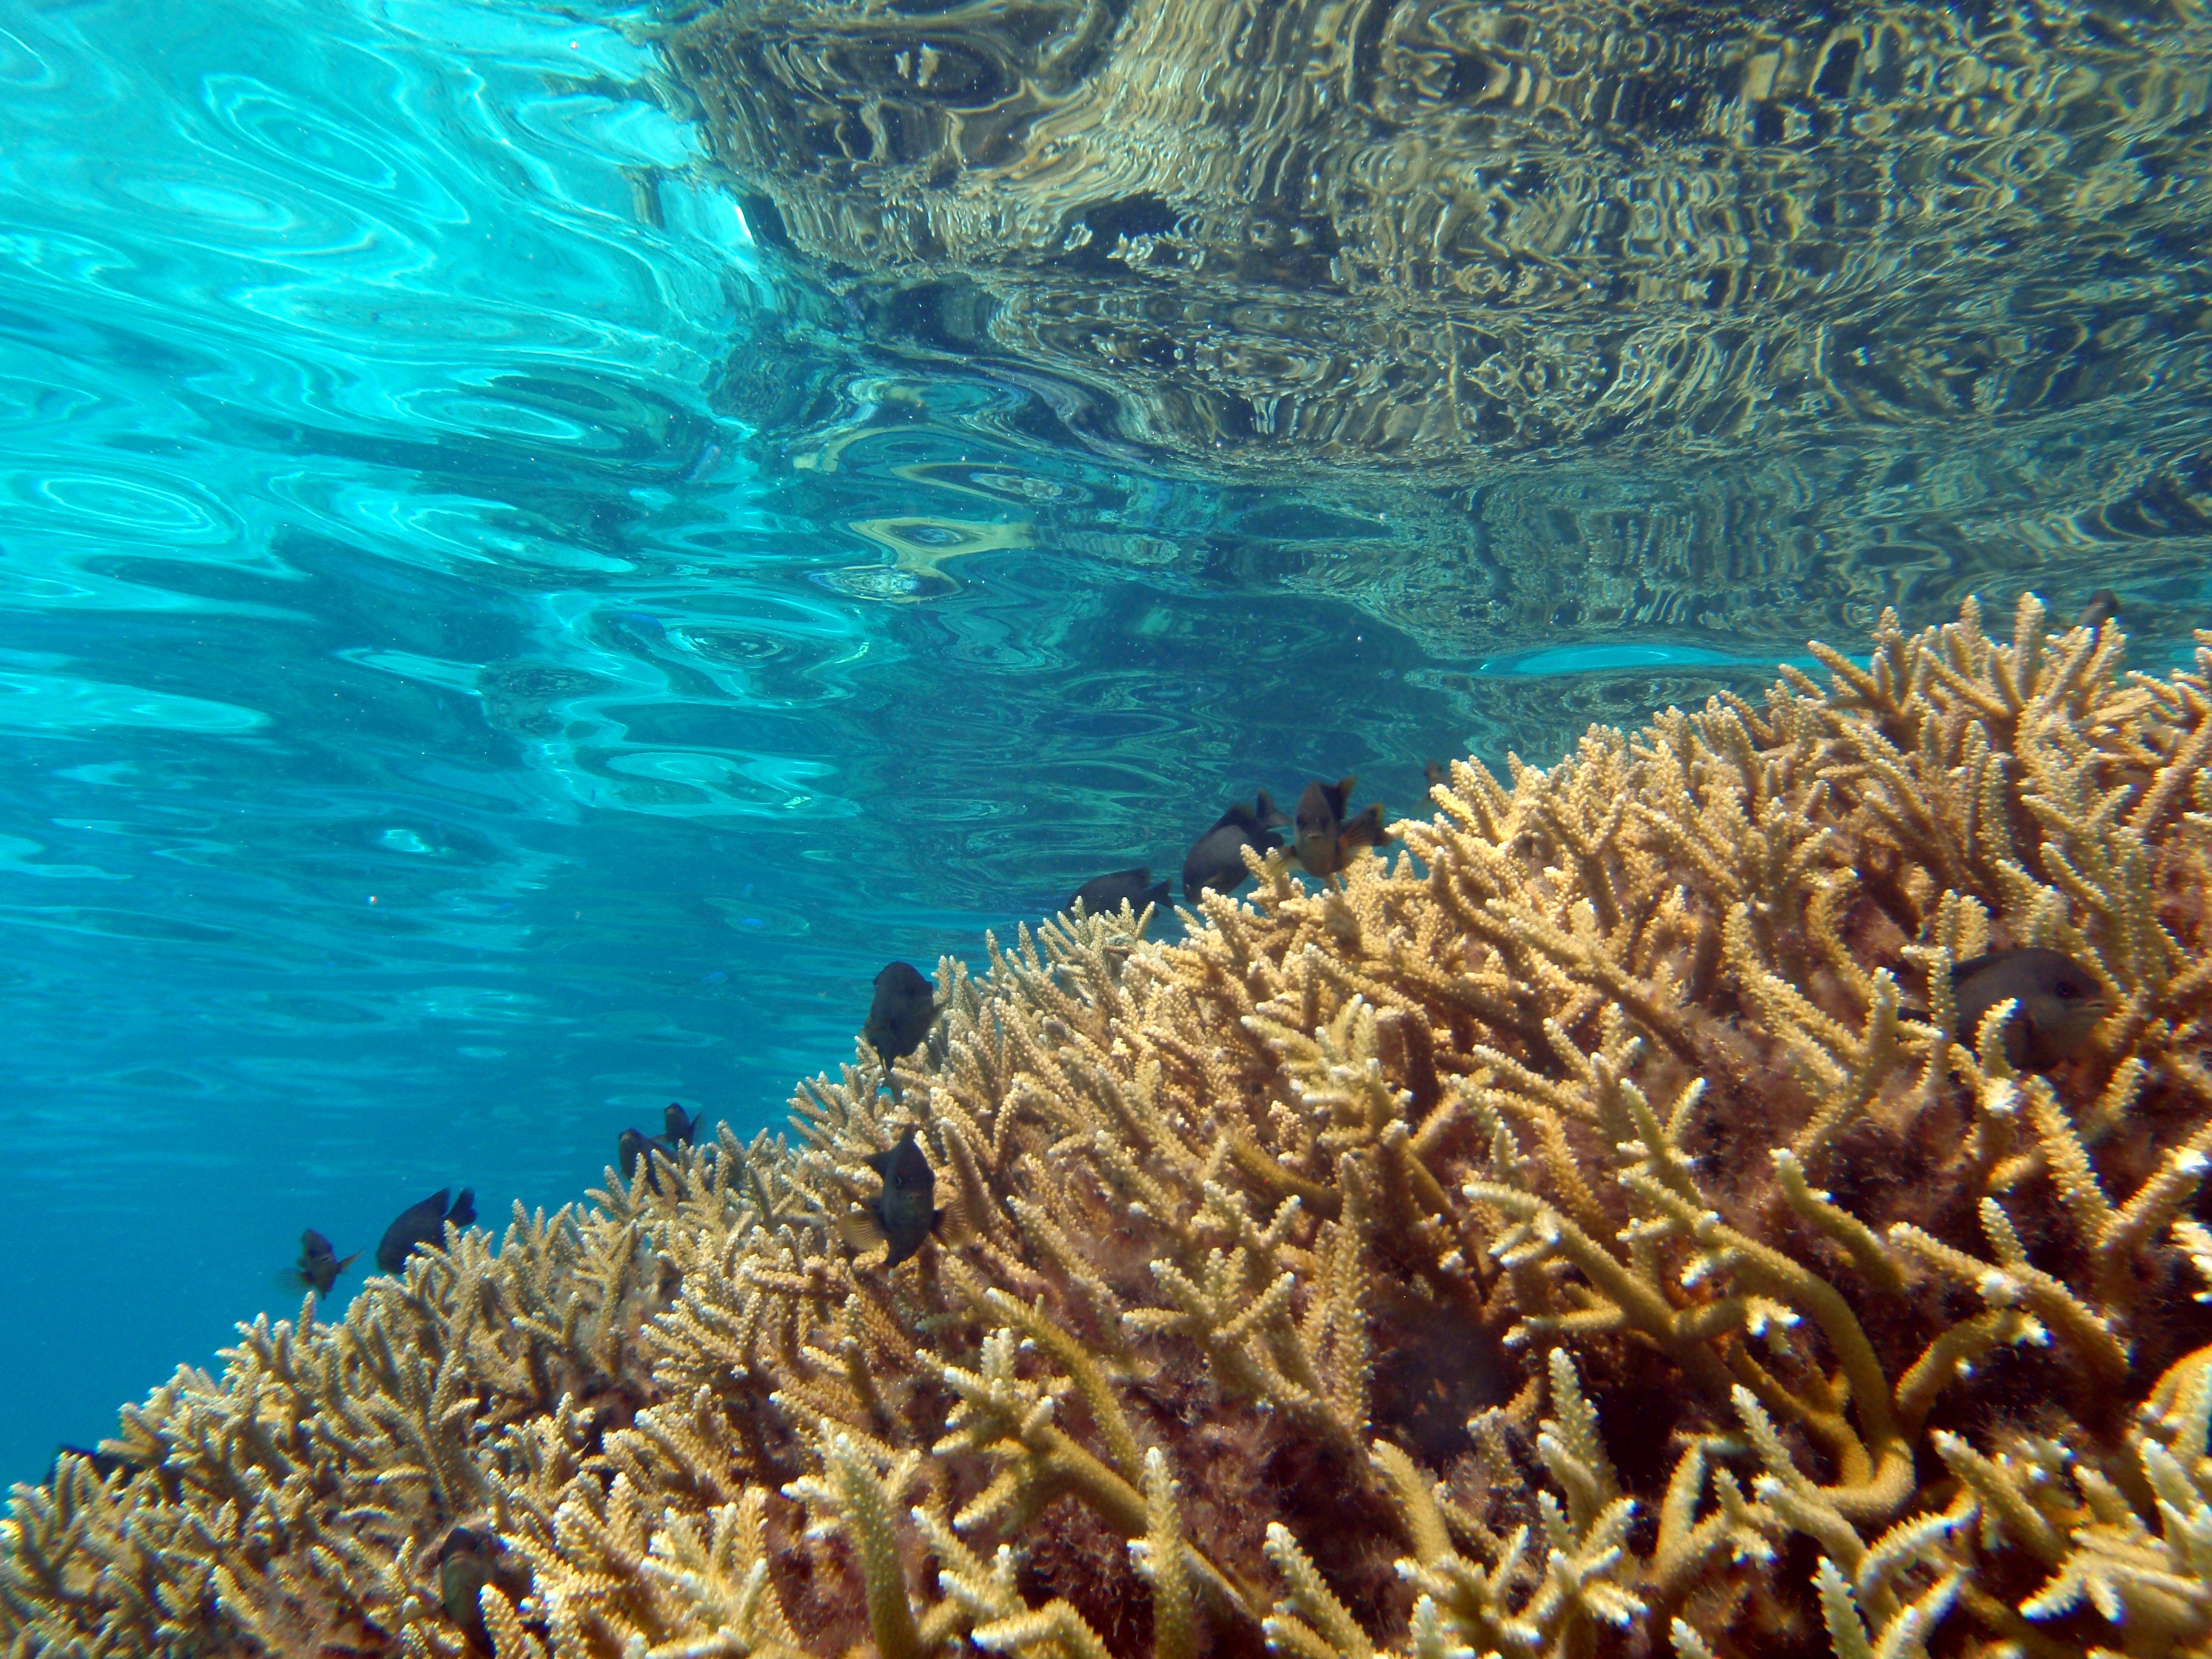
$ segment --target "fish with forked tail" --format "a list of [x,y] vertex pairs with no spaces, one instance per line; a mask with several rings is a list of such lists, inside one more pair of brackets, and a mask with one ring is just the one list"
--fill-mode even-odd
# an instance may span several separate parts
[[657,1177],[651,1176],[649,1157],[658,1142],[633,1127],[627,1127],[619,1133],[617,1142],[617,1167],[626,1179],[635,1180],[641,1163],[647,1166],[650,1182],[656,1192],[659,1190]]
[[1171,902],[1171,890],[1169,882],[1152,883],[1149,866],[1139,866],[1096,877],[1081,885],[1061,908],[1073,913],[1079,902],[1091,915],[1115,914],[1126,902],[1133,912],[1140,913],[1149,905],[1166,905]]
[[1361,847],[1383,848],[1389,844],[1380,803],[1373,804],[1347,821],[1344,815],[1356,777],[1348,776],[1332,785],[1315,780],[1303,792],[1295,815],[1293,850],[1298,864],[1310,875],[1326,878],[1343,869],[1355,849]]
[[882,1179],[879,1196],[845,1218],[840,1227],[848,1243],[860,1250],[887,1244],[886,1267],[895,1267],[915,1254],[925,1239],[944,1222],[947,1212],[934,1206],[935,1174],[915,1140],[915,1130],[910,1124],[896,1146],[863,1160]]
[[2038,1073],[2051,1070],[2077,1053],[2094,1028],[2111,1012],[2112,1003],[2102,985],[2088,969],[2063,952],[2045,948],[2014,948],[1991,951],[1956,965],[1951,972],[1959,1040],[1972,1045],[1977,1042],[1982,1021],[1994,1006],[2010,998],[2018,1005],[2006,1028],[2006,1056],[2015,1067]]
[[1266,791],[1261,790],[1250,808],[1240,803],[1231,805],[1192,848],[1182,869],[1186,901],[1196,904],[1204,890],[1210,889],[1225,895],[1233,894],[1250,876],[1243,859],[1243,848],[1249,845],[1265,854],[1280,849],[1282,843],[1271,831],[1291,822],[1275,805]]
[[313,1229],[307,1229],[301,1235],[301,1252],[297,1262],[287,1276],[293,1288],[314,1290],[319,1295],[328,1295],[338,1274],[359,1258],[359,1251],[339,1259],[327,1237]]
[[[664,1133],[649,1137],[635,1127],[626,1127],[618,1133],[616,1166],[624,1178],[635,1182],[642,1171],[646,1182],[655,1194],[664,1190],[652,1160],[656,1153],[681,1170],[684,1164],[684,1148],[695,1146],[701,1115],[686,1112],[679,1103],[672,1103],[664,1109]],[[717,1147],[710,1143],[702,1153],[702,1164],[710,1168],[717,1159]],[[679,1177],[678,1195],[684,1191]]]
[[465,1228],[476,1219],[472,1189],[464,1188],[448,1208],[449,1188],[444,1188],[403,1212],[388,1227],[375,1251],[378,1266],[387,1273],[401,1273],[408,1256],[416,1249],[442,1245],[446,1224]]
[[920,1048],[927,1039],[937,1012],[931,984],[917,969],[902,960],[888,963],[875,978],[873,995],[862,1036],[880,1058],[886,1070],[896,1060]]

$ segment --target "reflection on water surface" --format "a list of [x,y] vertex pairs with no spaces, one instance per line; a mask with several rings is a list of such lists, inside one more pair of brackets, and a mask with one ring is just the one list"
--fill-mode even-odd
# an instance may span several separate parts
[[[2023,575],[2063,590],[2076,560],[2122,559],[2140,585],[2193,580],[2212,507],[2202,226],[2212,216],[2212,24],[2197,7],[1893,8],[1858,15],[1812,7],[1200,0],[898,5],[738,0],[687,11],[662,36],[661,101],[702,125],[713,166],[776,260],[829,295],[811,327],[861,341],[915,374],[953,374],[1029,393],[1012,418],[1108,466],[1143,466],[1267,492],[1264,511],[1232,516],[1228,536],[1278,542],[1272,575],[1303,591],[1358,592],[1361,608],[1443,649],[1639,624],[1687,632],[1749,626],[1773,642],[1861,625],[1881,602],[1925,615]],[[821,411],[827,359],[806,344],[767,361],[750,352],[724,387],[734,406],[850,463],[860,426]],[[1206,557],[1171,536],[1134,544],[1146,568],[1201,566]]]

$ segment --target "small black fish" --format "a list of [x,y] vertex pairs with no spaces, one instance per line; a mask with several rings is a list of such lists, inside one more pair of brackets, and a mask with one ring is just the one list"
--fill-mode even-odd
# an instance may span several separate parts
[[1429,761],[1424,765],[1425,781],[1431,789],[1449,785],[1449,768],[1441,762]]
[[2096,629],[2107,620],[2118,620],[2123,615],[2123,604],[2118,595],[2111,588],[2100,588],[2089,595],[2076,619],[2076,626]]
[[935,1175],[915,1140],[915,1128],[909,1125],[895,1147],[863,1160],[882,1177],[882,1193],[860,1213],[848,1214],[842,1225],[847,1241],[860,1249],[888,1243],[885,1267],[894,1267],[916,1253],[924,1239],[945,1220],[945,1210],[933,1206]]
[[465,1228],[476,1219],[472,1189],[464,1188],[448,1208],[449,1189],[443,1189],[403,1212],[389,1226],[375,1250],[378,1265],[386,1273],[401,1273],[408,1256],[416,1249],[426,1246],[442,1247],[446,1224]]
[[311,1229],[303,1231],[301,1254],[289,1277],[301,1290],[311,1288],[321,1295],[328,1295],[337,1275],[358,1258],[359,1251],[341,1259],[337,1257],[330,1241],[317,1231]]
[[1249,844],[1264,853],[1280,849],[1282,841],[1269,831],[1289,823],[1263,789],[1251,808],[1240,803],[1231,805],[1192,848],[1182,866],[1182,883],[1187,901],[1195,905],[1204,890],[1211,889],[1226,895],[1234,893],[1249,877],[1241,850]]
[[[617,1139],[617,1166],[625,1179],[635,1182],[641,1169],[647,1183],[656,1194],[663,1191],[659,1175],[653,1165],[652,1154],[656,1154],[679,1166],[682,1163],[682,1144],[667,1136],[647,1137],[634,1127],[623,1130]],[[710,1163],[714,1154],[711,1146],[706,1155]]]
[[904,961],[894,961],[883,969],[875,978],[873,995],[862,1036],[877,1052],[886,1067],[921,1047],[927,1038],[936,1013],[931,983]]
[[2015,947],[1990,952],[1956,965],[1952,973],[1958,1036],[1970,1045],[1976,1042],[1983,1018],[1997,1002],[2016,998],[2018,1006],[2007,1027],[2007,1057],[2014,1066],[2038,1073],[2052,1068],[2077,1053],[2093,1029],[2110,1012],[2111,1003],[2096,978],[2076,961],[2057,950]]
[[1072,912],[1079,902],[1092,915],[1118,913],[1125,901],[1134,912],[1141,913],[1148,905],[1166,905],[1171,902],[1171,889],[1169,882],[1151,883],[1149,866],[1139,866],[1094,878],[1079,887],[1061,908]]
[[1380,804],[1373,804],[1347,822],[1343,816],[1356,777],[1347,777],[1333,785],[1316,781],[1310,783],[1302,793],[1296,812],[1294,848],[1300,866],[1310,875],[1327,878],[1343,868],[1353,850],[1363,846],[1382,848],[1389,844]]
[[90,1465],[95,1476],[104,1481],[118,1476],[144,1473],[148,1466],[130,1457],[64,1443],[58,1446],[56,1457],[46,1484],[51,1487],[60,1477],[63,1455],[72,1455],[84,1460]]
[[696,1115],[687,1115],[679,1103],[671,1103],[664,1110],[664,1138],[671,1142],[687,1146],[695,1144],[699,1119]]
[[477,1652],[493,1653],[494,1644],[484,1620],[479,1598],[481,1590],[495,1578],[497,1558],[505,1547],[492,1531],[455,1526],[440,1547],[438,1559],[441,1601],[444,1610]]

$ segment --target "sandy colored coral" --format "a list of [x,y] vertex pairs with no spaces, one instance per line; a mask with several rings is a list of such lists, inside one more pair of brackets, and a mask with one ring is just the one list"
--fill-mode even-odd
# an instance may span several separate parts
[[299,1320],[245,1325],[219,1378],[188,1368],[124,1417],[106,1449],[140,1467],[100,1479],[87,1460],[64,1455],[51,1486],[16,1488],[0,1548],[0,1631],[10,1655],[461,1653],[466,1650],[440,1612],[436,1547],[454,1522],[504,1523],[492,1447],[501,1434],[555,1409],[599,1427],[629,1420],[651,1382],[634,1357],[637,1326],[664,1301],[665,1272],[631,1224],[599,1215],[524,1216],[519,1207],[497,1255],[483,1231],[453,1234],[452,1252],[418,1252],[401,1278],[374,1278],[337,1324],[315,1321],[311,1294]]
[[[519,1222],[496,1257],[473,1235],[362,1294],[343,1323],[252,1328],[219,1382],[187,1374],[125,1420],[122,1443],[153,1470],[18,1490],[0,1563],[0,1624],[16,1653],[464,1652],[425,1560],[455,1522],[495,1528],[509,1553],[479,1605],[499,1657],[878,1653],[1443,1655],[2190,1655],[2212,1642],[2212,1232],[2201,1224],[2212,1120],[2207,1052],[2212,649],[2164,680],[2123,673],[2118,629],[2051,635],[2030,599],[2004,641],[1977,614],[1914,636],[1886,621],[1863,666],[1826,651],[1829,685],[1790,673],[1765,700],[1663,713],[1634,737],[1601,727],[1550,769],[1458,765],[1400,852],[1319,889],[1270,866],[1252,904],[1211,898],[1181,945],[1145,943],[1123,916],[1048,923],[975,976],[947,960],[940,1035],[884,1089],[872,1064],[802,1087],[792,1136],[691,1152],[551,1221]],[[1976,1032],[1958,1030],[1948,969],[1993,945],[2053,945],[2091,969],[2111,1006],[2082,1052],[2045,1076],[2007,1063],[2002,1004]],[[896,1271],[845,1243],[839,1218],[876,1190],[865,1163],[913,1122],[937,1174],[948,1225]]]

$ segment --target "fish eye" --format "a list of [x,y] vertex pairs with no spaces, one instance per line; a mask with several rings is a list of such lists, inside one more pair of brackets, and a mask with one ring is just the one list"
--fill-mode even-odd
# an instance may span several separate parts
[[2077,981],[2068,980],[2060,981],[2054,987],[2053,993],[2059,1000],[2069,1001],[2080,999],[2085,994],[2085,988]]

